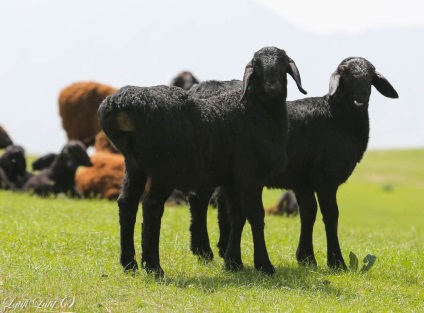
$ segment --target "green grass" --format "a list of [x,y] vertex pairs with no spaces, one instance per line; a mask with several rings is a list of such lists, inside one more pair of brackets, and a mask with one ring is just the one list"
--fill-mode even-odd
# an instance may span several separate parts
[[[368,253],[377,255],[377,263],[368,273],[334,272],[326,268],[326,245],[324,228],[319,214],[315,228],[314,239],[318,268],[306,268],[298,266],[294,258],[299,232],[299,219],[266,216],[266,236],[270,257],[277,269],[276,274],[271,277],[261,274],[253,268],[253,250],[250,228],[246,227],[242,241],[244,270],[234,273],[223,271],[223,261],[218,257],[208,265],[200,262],[189,252],[189,213],[187,207],[166,208],[163,219],[160,248],[162,265],[167,277],[159,281],[141,271],[134,276],[123,274],[119,264],[119,229],[116,203],[96,200],[44,199],[4,191],[0,192],[0,312],[7,306],[13,306],[8,312],[267,312],[424,312],[424,150],[368,152],[350,180],[339,191],[340,218],[339,231],[342,249],[346,261],[351,250],[362,259]],[[216,210],[209,210],[209,229],[213,247],[217,241]],[[264,206],[273,205],[280,194],[278,190],[264,191]],[[76,300],[72,308],[60,307],[60,302],[52,302],[67,297]],[[140,219],[136,231],[137,250],[139,255]]]

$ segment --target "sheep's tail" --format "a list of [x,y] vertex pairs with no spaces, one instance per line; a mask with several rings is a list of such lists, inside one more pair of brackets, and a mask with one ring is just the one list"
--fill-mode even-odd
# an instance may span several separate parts
[[124,110],[120,110],[112,109],[113,106],[108,103],[108,98],[103,101],[99,108],[98,112],[98,116],[101,128],[109,139],[121,153],[125,154],[125,150],[130,146],[131,134],[136,131],[135,124],[131,118],[129,113]]
[[136,130],[134,123],[126,112],[119,112],[116,116],[116,125],[119,130],[125,132],[132,132]]

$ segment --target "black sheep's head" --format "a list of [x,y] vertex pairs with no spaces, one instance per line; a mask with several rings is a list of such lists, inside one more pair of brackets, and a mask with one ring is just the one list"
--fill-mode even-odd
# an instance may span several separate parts
[[350,57],[342,61],[334,73],[331,75],[329,87],[329,96],[332,97],[341,96],[345,99],[349,99],[348,103],[352,107],[367,110],[371,93],[371,86],[373,86],[383,95],[390,98],[398,98],[398,94],[386,78],[378,72],[370,62],[364,58],[358,57]]
[[174,78],[171,83],[171,86],[174,86],[179,87],[187,91],[188,90],[194,85],[199,83],[200,82],[196,79],[192,73],[187,71],[183,71]]
[[57,154],[55,153],[49,153],[45,155],[41,157],[32,162],[32,168],[35,172],[35,170],[41,170],[50,166],[53,162],[57,156]]
[[61,152],[61,157],[64,161],[66,166],[70,168],[76,168],[79,166],[92,166],[90,159],[86,151],[85,145],[81,142],[77,140],[70,140],[64,147]]
[[24,149],[20,146],[16,145],[9,145],[5,150],[3,154],[0,159],[0,165],[6,173],[9,179],[14,180],[19,176],[23,176],[26,172],[26,164],[25,153]]
[[252,86],[258,93],[267,95],[269,97],[273,97],[282,96],[286,99],[287,89],[287,73],[290,74],[295,81],[299,90],[304,94],[308,93],[302,88],[300,74],[294,61],[288,56],[284,50],[274,47],[265,47],[256,52],[252,60],[247,65],[245,69],[243,81],[243,88],[241,101],[246,97],[246,93]]

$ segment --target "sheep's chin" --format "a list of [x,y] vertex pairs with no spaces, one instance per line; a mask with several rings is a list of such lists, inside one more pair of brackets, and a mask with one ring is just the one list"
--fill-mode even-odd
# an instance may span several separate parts
[[364,103],[356,101],[357,100],[354,100],[354,104],[359,107],[364,105]]

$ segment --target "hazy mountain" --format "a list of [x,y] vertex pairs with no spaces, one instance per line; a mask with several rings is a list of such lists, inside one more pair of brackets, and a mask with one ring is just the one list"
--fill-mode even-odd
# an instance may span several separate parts
[[[0,2],[0,64],[1,116],[0,120],[15,141],[23,145],[29,152],[38,153],[59,150],[66,140],[58,113],[57,99],[60,89],[76,81],[93,80],[118,87],[129,84],[146,86],[167,83],[181,70],[191,70],[200,80],[242,78],[244,67],[255,51],[264,46],[271,45],[284,48],[295,61],[301,73],[303,85],[310,97],[327,93],[329,76],[343,58],[350,56],[363,56],[370,60],[382,74],[387,77],[400,94],[400,100],[387,99],[373,91],[371,107],[371,148],[424,146],[424,106],[418,94],[424,65],[422,61],[424,28],[404,29],[382,29],[351,36],[342,35],[320,36],[307,33],[285,21],[272,12],[251,1],[170,1],[137,1],[123,0],[118,2],[98,1],[8,1]],[[289,99],[296,99],[302,96],[291,80],[289,86]]]

